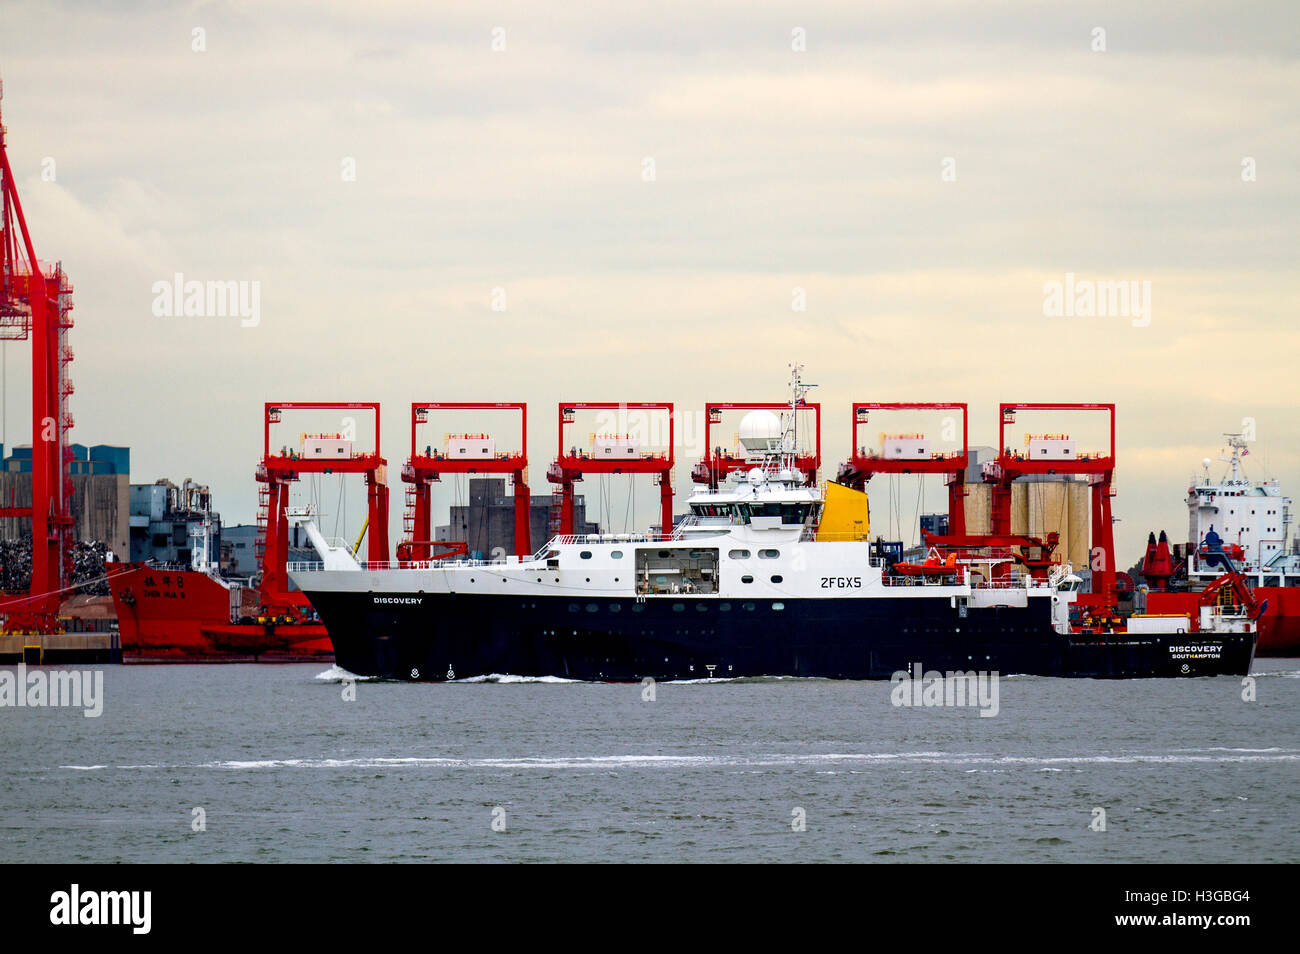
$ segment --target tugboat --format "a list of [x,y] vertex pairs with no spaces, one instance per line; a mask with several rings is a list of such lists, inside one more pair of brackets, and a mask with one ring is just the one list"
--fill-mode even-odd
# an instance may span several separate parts
[[1242,458],[1249,455],[1248,442],[1240,433],[1225,434],[1229,455],[1218,458],[1229,466],[1226,476],[1217,482],[1210,477],[1211,458],[1202,459],[1203,476],[1192,480],[1188,488],[1189,538],[1186,546],[1170,546],[1166,532],[1152,533],[1138,571],[1149,590],[1145,598],[1150,613],[1187,613],[1214,597],[1206,594],[1230,565],[1246,578],[1257,601],[1268,606],[1259,617],[1257,653],[1261,656],[1300,657],[1300,542],[1286,546],[1291,523],[1290,499],[1283,495],[1278,479],[1252,483],[1243,472]]
[[509,557],[501,561],[396,561],[339,570],[294,568],[290,575],[322,617],[334,647],[337,665],[357,675],[427,682],[503,674],[597,681],[627,681],[772,676],[886,679],[919,663],[927,669],[1089,677],[1193,676],[1248,673],[1254,655],[1256,606],[1249,590],[1230,570],[1214,605],[1183,615],[1129,617],[1076,608],[1081,580],[1066,563],[1039,577],[1004,567],[997,573],[980,573],[978,557],[899,566],[901,557],[868,537],[867,495],[835,483],[809,487],[796,469],[798,412],[808,390],[795,366],[788,407],[770,428],[748,419],[740,426],[747,470],[724,485],[692,494],[689,516],[665,533],[556,536],[532,557]]

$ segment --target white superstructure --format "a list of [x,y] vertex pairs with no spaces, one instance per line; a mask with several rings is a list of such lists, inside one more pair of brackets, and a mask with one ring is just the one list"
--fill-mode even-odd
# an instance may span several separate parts
[[1270,585],[1295,585],[1300,582],[1300,558],[1287,547],[1291,520],[1290,499],[1283,495],[1277,479],[1252,483],[1243,473],[1242,458],[1248,455],[1247,441],[1239,434],[1227,434],[1227,443],[1231,453],[1219,458],[1230,467],[1225,477],[1216,483],[1209,474],[1211,462],[1207,457],[1202,463],[1204,474],[1191,485],[1188,492],[1189,532],[1188,577],[1208,580],[1221,575],[1224,569],[1203,551],[1208,535],[1213,532],[1236,562],[1239,570],[1259,586],[1267,579]]

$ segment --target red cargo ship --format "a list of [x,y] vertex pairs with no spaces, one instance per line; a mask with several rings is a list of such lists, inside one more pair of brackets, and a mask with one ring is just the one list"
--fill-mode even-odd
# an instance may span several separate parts
[[110,588],[118,620],[123,658],[132,662],[192,661],[303,660],[330,660],[334,652],[326,631],[304,599],[287,611],[269,615],[260,603],[258,589],[221,579],[207,559],[208,542],[205,529],[197,535],[194,565],[189,569],[164,567],[146,563],[111,563],[107,565]]
[[1165,533],[1151,534],[1139,572],[1149,587],[1146,612],[1153,614],[1194,613],[1209,583],[1226,571],[1225,558],[1232,561],[1249,583],[1259,604],[1268,603],[1259,620],[1257,656],[1300,657],[1300,546],[1286,544],[1291,520],[1290,499],[1283,496],[1277,479],[1252,483],[1242,473],[1241,459],[1250,453],[1242,434],[1226,434],[1231,455],[1219,457],[1231,470],[1218,484],[1209,477],[1210,458],[1201,461],[1205,473],[1188,487],[1189,543],[1171,548]]
[[[189,567],[165,567],[149,563],[109,565],[109,583],[118,617],[124,661],[265,661],[332,660],[333,648],[326,629],[308,600],[288,582],[289,526],[303,527],[321,564],[328,569],[356,569],[361,537],[354,547],[325,540],[312,521],[313,509],[289,510],[289,486],[303,474],[361,474],[366,480],[368,509],[362,537],[368,536],[369,559],[388,561],[386,462],[378,452],[379,410],[378,403],[282,402],[264,405],[264,454],[255,474],[260,488],[260,586],[255,588],[223,579],[211,557],[212,532],[209,510],[191,534],[196,538]],[[352,438],[340,433],[302,433],[296,450],[271,451],[271,431],[285,410],[369,412],[374,416],[375,448],[367,452],[354,452]]]

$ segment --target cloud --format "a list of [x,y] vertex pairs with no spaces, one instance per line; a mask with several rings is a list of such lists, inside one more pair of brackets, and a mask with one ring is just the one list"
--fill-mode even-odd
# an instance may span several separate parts
[[[1255,415],[1278,477],[1297,487],[1294,364],[1300,93],[1291,4],[1259,4],[1249,17],[1215,3],[1097,4],[1085,11],[1034,4],[820,3],[802,7],[642,2],[567,6],[392,3],[369,7],[339,0],[305,7],[284,3],[139,4],[119,12],[92,4],[8,4],[0,17],[8,140],[40,255],[63,261],[77,288],[75,440],[130,443],[137,479],[194,476],[211,484],[227,521],[253,519],[261,401],[299,397],[384,400],[389,460],[405,456],[404,413],[411,400],[524,398],[535,404],[533,447],[551,447],[551,408],[560,399],[671,399],[693,408],[708,400],[781,397],[787,361],[804,360],[828,409],[826,460],[846,454],[849,401],[929,398],[970,401],[975,438],[988,443],[997,400],[1115,400],[1121,407],[1121,549],[1137,546],[1152,518],[1178,526],[1184,474],[1236,419]],[[217,320],[157,319],[148,310],[150,284],[179,272],[196,279],[261,281],[264,320],[256,330]],[[1148,329],[1114,319],[1044,319],[1042,285],[1065,275],[1152,282],[1154,317]],[[57,183],[37,177],[44,156],[57,159]],[[1107,52],[1090,51],[1091,30],[1107,29]],[[807,52],[790,49],[793,27],[806,29]],[[791,311],[793,288],[806,289],[807,311]],[[507,312],[489,307],[496,287],[507,290]],[[1257,180],[1242,181],[1242,157],[1256,161]],[[192,29],[205,29],[206,52],[192,51]],[[506,50],[492,52],[493,28],[505,29]]]

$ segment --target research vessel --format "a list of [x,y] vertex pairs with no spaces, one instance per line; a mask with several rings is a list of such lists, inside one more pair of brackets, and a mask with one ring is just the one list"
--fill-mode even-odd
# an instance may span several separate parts
[[557,535],[533,555],[488,561],[399,560],[362,563],[342,570],[291,564],[288,572],[327,625],[338,666],[358,675],[428,682],[507,674],[601,681],[677,680],[771,676],[883,679],[912,668],[1086,677],[1204,676],[1248,673],[1254,653],[1256,606],[1248,587],[1229,570],[1213,585],[1214,601],[1182,614],[1126,617],[1076,606],[1082,579],[1065,563],[1040,576],[1018,572],[1010,560],[988,555],[940,555],[909,563],[868,537],[867,495],[836,483],[809,485],[796,468],[798,411],[806,392],[796,369],[786,413],[745,419],[740,432],[748,470],[689,498],[690,515],[662,534]]

